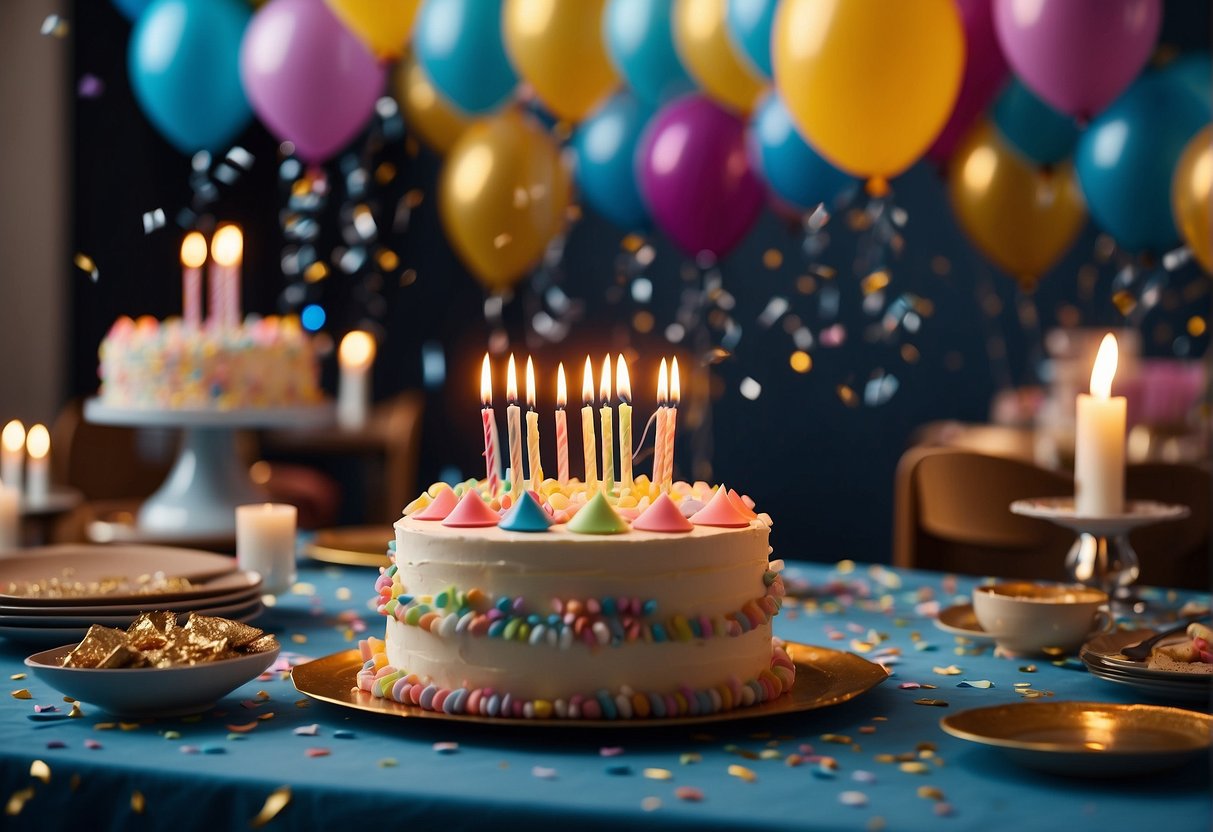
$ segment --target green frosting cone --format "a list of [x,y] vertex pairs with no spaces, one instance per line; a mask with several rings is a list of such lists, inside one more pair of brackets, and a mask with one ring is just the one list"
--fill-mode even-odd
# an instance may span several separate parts
[[604,494],[599,492],[582,508],[578,511],[568,525],[569,531],[581,534],[596,534],[603,535],[623,533],[629,531],[629,525],[615,511],[608,502]]

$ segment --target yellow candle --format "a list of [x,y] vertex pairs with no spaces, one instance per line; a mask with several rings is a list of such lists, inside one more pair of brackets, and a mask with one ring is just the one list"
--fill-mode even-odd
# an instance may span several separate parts
[[1103,339],[1091,375],[1090,394],[1079,394],[1077,402],[1075,460],[1076,511],[1081,516],[1105,516],[1121,514],[1124,508],[1126,397],[1111,397],[1111,387],[1117,365],[1117,342],[1110,332]]
[[610,402],[610,389],[611,379],[610,361],[609,354],[604,358],[599,391],[602,404],[600,408],[600,417],[602,436],[602,468],[603,474],[602,481],[603,489],[609,493],[614,487],[614,450],[613,427],[613,412]]
[[652,483],[660,487],[664,470],[664,462],[667,406],[668,394],[667,363],[663,357],[660,364],[657,386],[657,400],[658,408],[656,413]]
[[592,404],[593,396],[592,369],[589,358],[587,356],[583,378],[583,407],[581,411],[582,421],[584,465],[585,469],[585,482],[587,489],[593,490],[597,488],[596,458],[597,454]]
[[544,477],[540,456],[540,445],[538,419],[538,414],[536,410],[536,388],[534,371],[532,358],[528,356],[526,371],[526,393],[528,408],[526,416],[529,471],[532,488],[537,488],[542,481]]
[[664,470],[662,482],[662,487],[668,491],[672,486],[674,451],[674,445],[677,417],[677,409],[680,399],[680,382],[677,358],[672,359],[671,367],[670,390],[671,407],[667,408],[665,443],[665,449],[663,455]]
[[561,486],[566,486],[569,480],[567,415],[565,409],[567,402],[567,389],[562,361],[558,366],[557,401],[557,410],[555,414],[558,473],[558,480]]
[[507,398],[509,402],[507,409],[507,421],[511,471],[510,472],[511,494],[513,499],[517,499],[522,487],[523,479],[521,440],[520,409],[517,403],[517,385],[516,370],[513,353],[509,358],[507,370]]
[[621,401],[618,408],[620,425],[620,477],[621,487],[631,489],[634,483],[632,469],[632,416],[630,378],[623,356],[619,354],[616,365],[616,391]]

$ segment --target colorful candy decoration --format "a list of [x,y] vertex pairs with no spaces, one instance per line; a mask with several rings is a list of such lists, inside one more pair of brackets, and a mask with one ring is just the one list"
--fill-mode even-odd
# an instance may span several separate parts
[[645,229],[649,224],[649,217],[638,187],[635,174],[636,148],[652,112],[630,92],[620,91],[577,126],[570,143],[576,160],[575,175],[581,197],[600,214],[625,230]]
[[1193,254],[1206,272],[1213,273],[1213,217],[1210,212],[1213,201],[1213,127],[1207,126],[1189,141],[1176,166],[1172,186],[1172,206],[1175,223]]
[[460,499],[458,503],[442,521],[442,525],[454,528],[472,528],[496,526],[500,520],[500,516],[488,506],[478,492],[474,489],[469,489]]
[[692,532],[695,526],[687,519],[666,493],[661,493],[653,503],[633,521],[632,528],[636,530],[660,533],[679,534]]
[[744,517],[747,521],[758,520],[758,515],[753,509],[752,501],[747,502],[748,498],[742,496],[734,489],[729,488],[727,492],[729,501],[743,518]]
[[409,515],[415,519],[429,521],[441,521],[446,519],[457,506],[459,501],[453,489],[445,488],[432,498],[428,505],[416,512]]
[[608,0],[603,23],[606,46],[613,64],[640,101],[652,109],[694,89],[694,83],[683,67],[674,45],[669,0]]
[[749,525],[750,521],[743,512],[738,509],[729,498],[728,490],[722,484],[716,491],[714,495],[704,507],[690,517],[690,522],[698,526],[708,526],[730,528],[742,528]]
[[414,56],[400,62],[393,72],[393,83],[397,97],[403,109],[407,128],[418,136],[429,146],[440,153],[447,153],[471,123],[471,118],[460,112],[438,92]]
[[683,66],[706,94],[733,111],[744,115],[752,110],[763,90],[762,80],[737,53],[729,36],[726,20],[726,0],[675,0],[671,13],[674,41]]
[[413,38],[414,56],[435,88],[456,108],[466,114],[480,114],[497,110],[511,98],[518,79],[506,55],[501,26],[503,0],[428,0],[421,7]]
[[523,492],[521,496],[504,516],[498,524],[501,529],[508,531],[526,533],[536,533],[546,531],[552,525],[552,520],[536,500],[532,492]]
[[603,493],[599,492],[582,507],[568,524],[569,531],[580,534],[609,535],[624,533],[629,531],[629,526],[610,504]]
[[799,134],[786,107],[776,93],[772,92],[765,97],[750,118],[748,136],[748,147],[752,164],[778,198],[804,212],[810,212],[823,203],[829,207],[842,195],[857,185],[855,178],[840,171],[819,155]]
[[382,61],[393,61],[399,59],[406,47],[421,0],[324,0],[345,26]]

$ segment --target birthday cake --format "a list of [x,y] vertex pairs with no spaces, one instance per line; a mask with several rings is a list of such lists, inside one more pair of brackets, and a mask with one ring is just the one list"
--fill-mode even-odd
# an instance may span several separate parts
[[375,606],[386,621],[386,638],[362,641],[363,664],[356,687],[370,695],[441,712],[505,718],[632,719],[705,715],[773,700],[792,687],[796,668],[770,626],[783,600],[782,561],[769,561],[769,517],[755,512],[751,501],[723,487],[675,482],[659,489],[641,475],[630,488],[617,483],[610,493],[572,481],[544,480],[537,489],[493,492],[481,481],[434,486],[409,505],[395,527],[391,564],[377,578]]
[[322,401],[317,359],[310,339],[295,317],[247,317],[240,326],[187,326],[182,319],[173,317],[161,322],[147,315],[136,320],[120,316],[100,345],[100,400],[111,407],[158,410],[273,408],[309,405]]

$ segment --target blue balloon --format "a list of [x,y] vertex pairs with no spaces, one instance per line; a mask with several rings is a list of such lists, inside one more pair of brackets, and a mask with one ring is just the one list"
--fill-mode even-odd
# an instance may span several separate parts
[[1075,156],[1076,172],[1090,212],[1096,222],[1126,251],[1162,253],[1181,242],[1173,220],[1170,200],[1173,169],[1186,144],[1209,120],[1209,109],[1183,85],[1160,73],[1151,73],[1139,79],[1089,126],[1079,139]]
[[750,118],[749,149],[752,162],[762,175],[777,197],[805,211],[812,210],[820,203],[831,204],[846,191],[856,186],[859,181],[834,167],[817,153],[797,132],[787,108],[777,94],[772,93],[764,98]]
[[151,4],[152,0],[112,0],[113,5],[129,20],[133,22],[139,19],[145,9]]
[[727,0],[726,11],[726,25],[733,42],[757,70],[768,79],[774,77],[771,54],[771,32],[778,0]]
[[1042,165],[1054,164],[1069,156],[1075,147],[1080,131],[1075,121],[1069,116],[1054,109],[1033,94],[1017,79],[1013,79],[997,99],[993,108],[993,120],[1002,135],[1012,147],[1030,160]]
[[607,50],[616,67],[640,100],[653,109],[672,98],[695,89],[695,85],[683,67],[675,49],[671,24],[671,0],[610,0],[604,11],[603,27]]
[[1160,70],[1159,74],[1188,89],[1208,108],[1213,108],[1213,56],[1207,51],[1187,53],[1177,58]]
[[252,112],[242,88],[239,71],[239,53],[243,33],[252,13],[244,0],[154,0],[134,26],[128,49],[128,70],[135,96],[147,118],[179,150],[189,155],[201,150],[215,151],[224,150],[252,119]]
[[428,0],[422,6],[414,29],[413,42],[417,59],[436,88],[456,107],[470,114],[486,113],[497,109],[510,98],[517,84],[517,76],[506,55],[501,28],[503,0]]
[[609,99],[578,126],[569,143],[576,159],[575,176],[582,198],[598,212],[620,227],[630,230],[646,229],[649,224],[649,217],[636,180],[634,160],[636,148],[652,112],[631,93],[621,91]]

